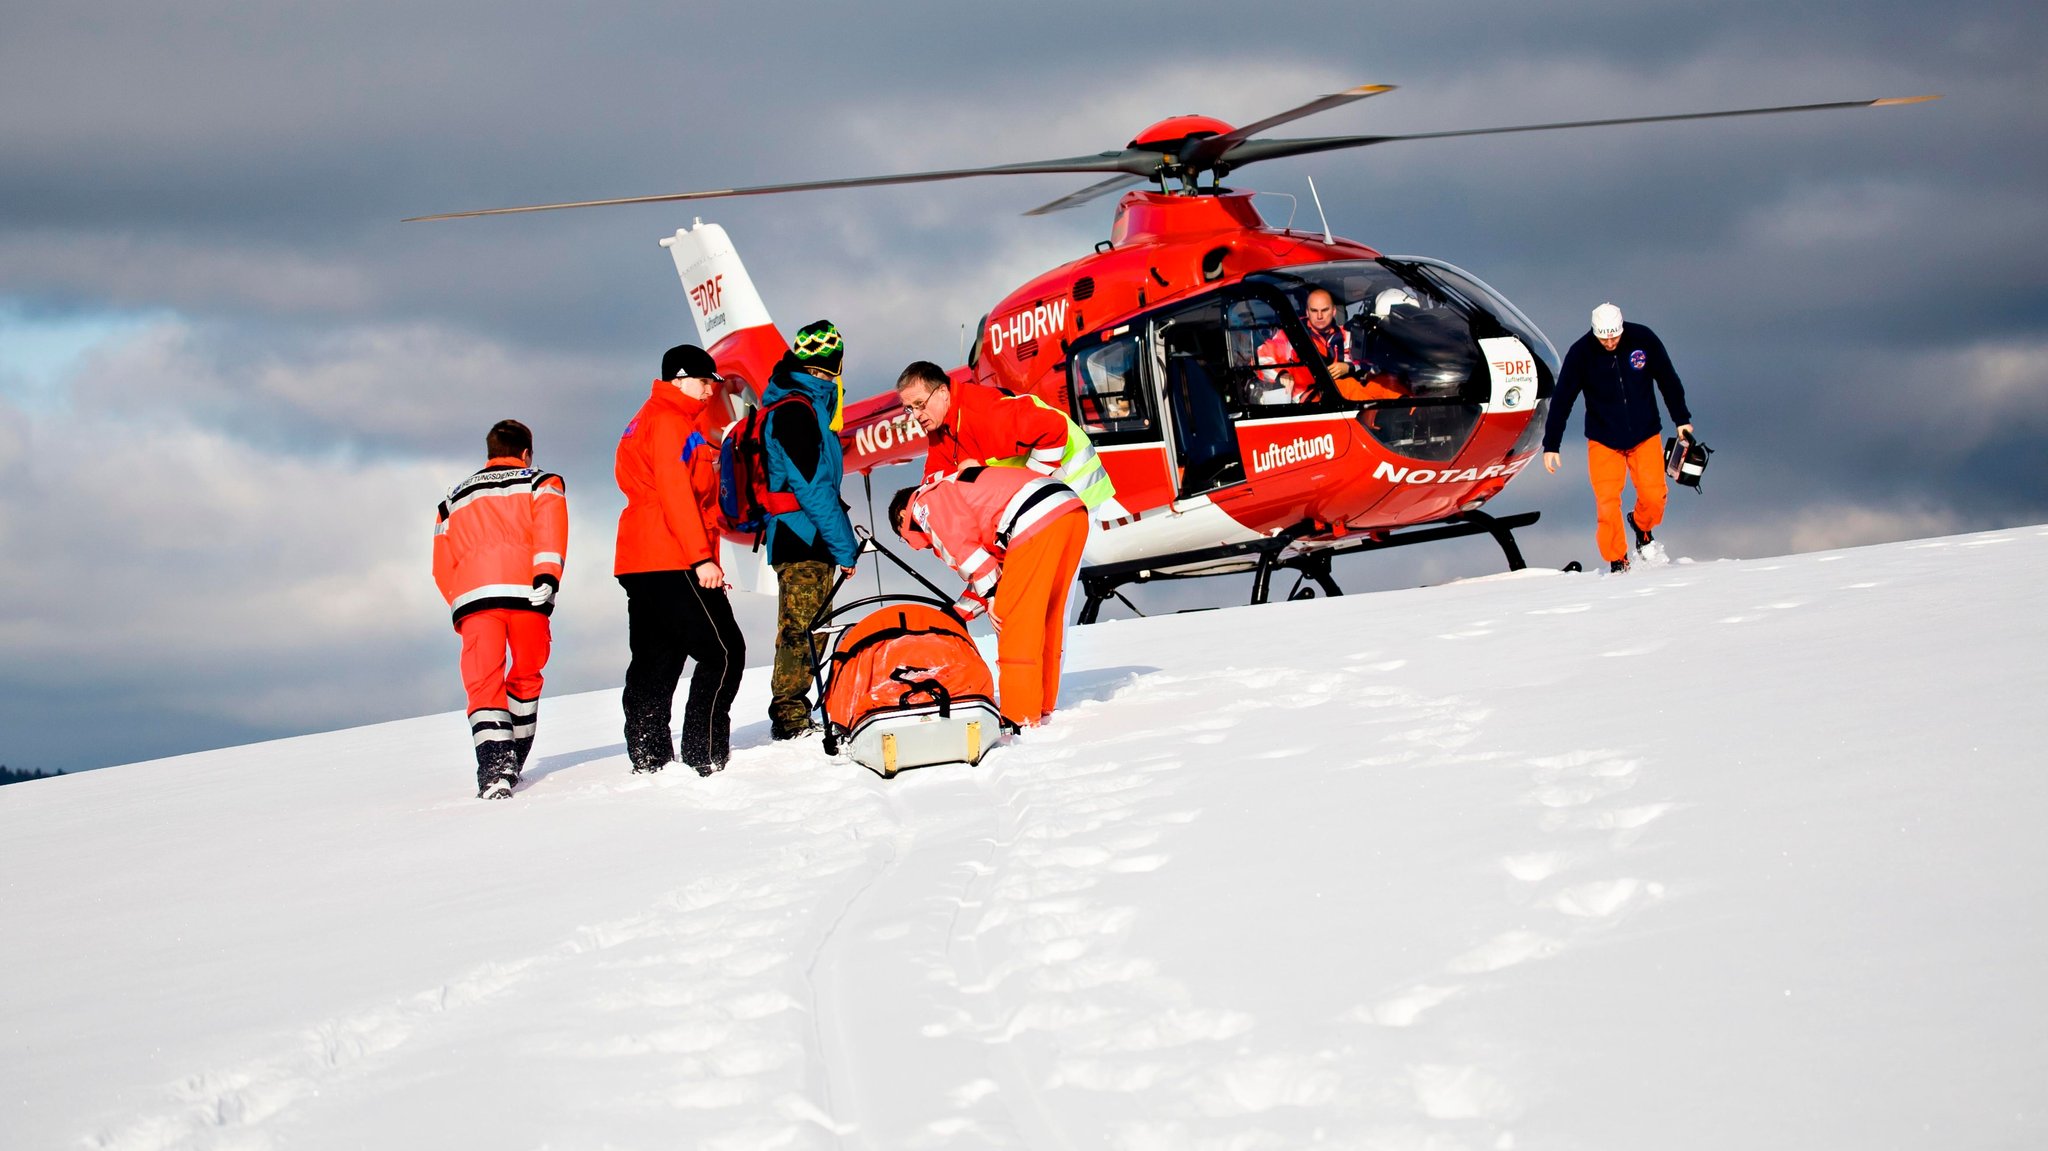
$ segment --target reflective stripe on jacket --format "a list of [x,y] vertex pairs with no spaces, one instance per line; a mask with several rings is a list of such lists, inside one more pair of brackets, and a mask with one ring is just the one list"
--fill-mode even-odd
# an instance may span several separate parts
[[499,457],[451,489],[438,508],[434,532],[433,569],[435,580],[457,623],[473,612],[497,607],[550,613],[553,601],[535,603],[535,587],[558,588],[567,546],[568,518],[564,481],[558,475],[527,466],[515,457]]
[[1009,396],[992,387],[973,383],[954,383],[951,410],[940,432],[934,434],[928,445],[925,472],[927,479],[977,464],[1026,467],[1042,475],[1049,475],[1073,489],[1091,511],[1112,499],[1116,489],[1086,433],[1074,420],[1036,396]]

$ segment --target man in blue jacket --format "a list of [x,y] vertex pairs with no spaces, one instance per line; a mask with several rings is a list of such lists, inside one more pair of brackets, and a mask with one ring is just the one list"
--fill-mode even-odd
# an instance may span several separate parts
[[813,728],[808,628],[830,593],[834,566],[851,575],[859,550],[840,491],[843,474],[842,446],[836,433],[841,424],[843,339],[832,322],[821,320],[800,328],[790,351],[779,362],[762,394],[763,408],[794,398],[766,415],[763,435],[768,490],[794,493],[799,510],[772,515],[765,532],[767,559],[778,581],[778,633],[772,673],[769,713],[773,738],[781,740],[802,736]]
[[1572,407],[1583,392],[1586,402],[1585,431],[1588,441],[1588,466],[1596,502],[1597,546],[1613,573],[1629,570],[1629,541],[1624,535],[1620,503],[1624,479],[1633,478],[1637,501],[1625,520],[1638,553],[1654,543],[1653,532],[1663,518],[1667,488],[1660,440],[1662,429],[1655,392],[1660,392],[1681,437],[1691,437],[1693,427],[1681,383],[1658,336],[1644,325],[1624,322],[1620,308],[1605,302],[1592,312],[1592,330],[1572,344],[1560,369],[1543,439],[1543,464],[1549,473],[1559,470],[1561,440]]

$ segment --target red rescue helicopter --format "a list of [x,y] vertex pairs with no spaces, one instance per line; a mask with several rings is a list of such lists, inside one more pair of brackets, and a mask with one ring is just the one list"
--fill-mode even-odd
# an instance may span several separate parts
[[[1922,96],[1393,135],[1261,139],[1274,127],[1393,89],[1375,84],[1346,90],[1238,128],[1208,116],[1177,116],[1146,127],[1122,150],[1028,163],[449,213],[418,220],[924,182],[990,175],[1097,173],[1107,178],[1025,213],[1045,215],[1122,191],[1109,235],[1092,252],[1023,284],[983,316],[970,355],[951,375],[1042,398],[1087,429],[1129,515],[1092,535],[1082,570],[1084,624],[1126,583],[1253,571],[1252,603],[1266,602],[1276,568],[1300,572],[1294,595],[1340,594],[1330,564],[1339,555],[1479,534],[1492,535],[1512,569],[1525,566],[1511,532],[1537,521],[1537,512],[1495,518],[1480,509],[1536,456],[1559,358],[1556,348],[1516,306],[1473,274],[1437,259],[1388,255],[1350,240],[1268,224],[1252,205],[1253,192],[1223,187],[1227,174],[1258,161],[1400,141],[1882,106],[1936,99]],[[733,381],[735,411],[751,403],[786,345],[720,227],[701,223],[661,240],[674,257],[704,343]],[[841,432],[850,473],[919,456],[922,432],[889,392],[847,405]],[[1316,336],[1304,319],[1313,305],[1321,313]]]

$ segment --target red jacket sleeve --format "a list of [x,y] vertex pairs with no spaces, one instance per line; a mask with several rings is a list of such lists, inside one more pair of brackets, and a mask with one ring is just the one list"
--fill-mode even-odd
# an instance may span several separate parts
[[558,588],[565,561],[569,526],[565,485],[560,476],[551,473],[541,477],[534,487],[532,580],[537,587],[543,580],[552,581]]
[[448,521],[446,503],[438,509],[434,531],[432,555],[432,569],[435,582],[445,602],[452,603],[457,593],[454,582],[454,564],[453,549],[448,538]]

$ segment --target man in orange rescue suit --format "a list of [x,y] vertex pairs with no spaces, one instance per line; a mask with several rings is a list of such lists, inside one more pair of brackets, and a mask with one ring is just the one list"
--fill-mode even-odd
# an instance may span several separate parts
[[[1352,348],[1351,332],[1339,322],[1339,311],[1331,293],[1318,287],[1306,297],[1303,319],[1312,345],[1310,349],[1317,361],[1325,365],[1333,380],[1344,381],[1355,373],[1358,367]],[[1260,378],[1269,386],[1270,392],[1261,398],[1262,403],[1309,403],[1314,397],[1314,378],[1306,368],[1295,366],[1306,362],[1306,357],[1297,355],[1288,336],[1282,330],[1261,344],[1256,351]]]
[[550,616],[561,578],[568,532],[565,486],[560,476],[533,468],[531,430],[516,420],[502,420],[488,431],[486,466],[455,486],[439,505],[434,537],[433,573],[462,641],[461,664],[477,767],[479,798],[498,799],[511,795],[533,744],[544,667],[551,651]]
[[717,519],[720,423],[711,399],[720,378],[713,357],[698,346],[685,344],[668,349],[650,395],[624,430],[615,455],[615,478],[626,500],[616,531],[614,574],[627,593],[629,660],[622,697],[627,755],[634,774],[657,773],[676,758],[670,733],[673,698],[687,659],[695,658],[681,736],[681,759],[703,777],[722,770],[729,757],[731,706],[745,668],[745,646],[728,597],[718,555]]
[[1585,398],[1589,472],[1596,502],[1597,546],[1613,572],[1627,571],[1630,565],[1620,504],[1624,478],[1633,477],[1637,501],[1625,520],[1637,552],[1650,548],[1664,513],[1667,487],[1660,441],[1662,426],[1652,385],[1661,394],[1681,437],[1690,437],[1693,429],[1682,385],[1659,338],[1647,326],[1624,322],[1620,308],[1605,302],[1592,312],[1592,329],[1570,346],[1559,373],[1542,443],[1545,470],[1555,474],[1561,462],[1560,445],[1570,411],[1582,392]]
[[966,620],[986,610],[998,633],[998,686],[1000,714],[1015,728],[1037,726],[1055,710],[1059,689],[1066,604],[1087,537],[1088,523],[1083,503],[1069,486],[1023,468],[973,466],[898,492],[890,503],[890,520],[899,536],[915,549],[932,549],[969,585],[953,607]]
[[924,473],[927,480],[976,465],[1019,466],[1060,481],[1076,493],[1095,520],[1109,524],[1130,515],[1115,499],[1114,485],[1086,433],[1063,413],[1034,397],[1012,395],[993,387],[969,381],[954,383],[936,363],[918,360],[905,367],[897,382],[898,400],[927,434],[927,450]]

